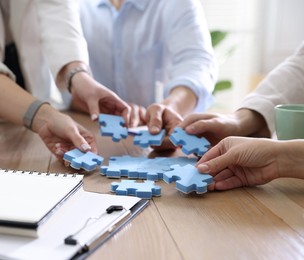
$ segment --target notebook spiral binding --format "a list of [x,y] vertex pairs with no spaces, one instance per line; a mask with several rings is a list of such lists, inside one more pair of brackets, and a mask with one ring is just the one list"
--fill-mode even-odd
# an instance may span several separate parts
[[80,174],[76,173],[71,174],[67,173],[55,173],[49,172],[43,173],[45,172],[30,171],[22,170],[4,169],[0,168],[0,174],[3,173],[21,174],[26,174],[35,175],[59,177],[61,176],[64,177],[69,177],[71,178],[76,177]]

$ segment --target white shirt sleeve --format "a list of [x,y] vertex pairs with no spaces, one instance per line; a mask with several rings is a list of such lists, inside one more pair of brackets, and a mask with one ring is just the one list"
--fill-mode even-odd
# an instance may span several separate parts
[[294,103],[292,104],[304,103],[304,41],[296,52],[277,67],[258,85],[257,89],[246,97],[241,104],[239,108],[247,108],[255,111],[261,114],[265,119],[271,133],[275,132],[275,120],[274,107],[279,104],[283,104]]
[[[172,66],[169,71],[170,79],[171,79],[165,87],[165,96],[168,95],[172,88],[182,85],[189,87],[195,93],[198,98],[198,101],[196,111],[205,111],[212,99],[212,92],[217,79],[217,66],[212,46],[210,34],[207,25],[201,3],[197,1],[190,1],[178,0],[176,1],[171,1],[175,6],[179,5],[179,8],[170,8],[170,4],[168,4],[168,10],[163,11],[167,21],[169,19],[167,38],[168,46],[172,59]],[[175,10],[173,14],[171,10]]]
[[9,77],[13,80],[15,81],[15,76],[9,68],[3,63],[1,62],[4,60],[5,50],[5,28],[3,19],[4,19],[3,15],[0,7],[0,73],[3,74],[7,75]]
[[81,61],[88,64],[88,55],[86,42],[83,36],[79,16],[79,5],[78,0],[40,0],[36,1],[37,5],[42,39],[44,51],[46,54],[52,74],[55,78],[62,67],[72,61]]

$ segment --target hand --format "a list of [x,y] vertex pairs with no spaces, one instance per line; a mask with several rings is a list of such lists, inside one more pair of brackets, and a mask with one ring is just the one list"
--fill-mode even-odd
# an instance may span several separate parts
[[228,137],[223,140],[217,145],[207,152],[199,161],[196,166],[201,173],[208,173],[214,177],[214,183],[208,186],[208,190],[222,190],[231,189],[244,186],[253,186],[267,183],[268,182],[279,177],[280,160],[280,156],[286,157],[284,149],[279,149],[280,142],[271,139],[234,137]]
[[[160,132],[161,129],[165,129],[167,134],[168,135],[172,133],[174,128],[183,120],[181,116],[176,112],[172,109],[167,106],[160,104],[158,104],[154,103],[147,108],[146,121],[147,127],[148,125],[149,130],[152,134],[156,134]],[[154,146],[153,148],[156,150],[163,150],[174,149],[176,148],[167,137],[166,137],[161,146]]]
[[224,138],[230,136],[240,136],[263,137],[270,137],[270,133],[265,121],[263,117],[258,113],[254,111],[247,109],[241,109],[231,114],[205,113],[200,113],[194,114],[187,116],[180,126],[182,128],[188,133],[203,136],[208,139],[208,140],[212,145],[216,144]]
[[146,108],[143,107],[132,103],[128,105],[131,107],[131,111],[129,127],[136,127],[144,124],[146,116]]
[[180,127],[184,129],[187,133],[205,137],[212,145],[216,144],[225,137],[238,134],[239,122],[237,117],[233,114],[228,115],[224,115],[213,113],[198,113],[196,114],[192,114],[186,117],[182,123],[181,123]]
[[37,133],[41,137],[43,141],[51,152],[61,161],[65,152],[70,150],[76,147],[85,152],[89,150],[97,154],[97,146],[94,137],[90,132],[80,125],[78,124],[68,116],[54,109],[48,105],[43,105],[38,111],[34,118],[33,125],[33,131]]
[[80,111],[86,112],[91,115],[92,120],[97,120],[99,113],[118,115],[124,117],[127,127],[129,123],[130,113],[130,108],[126,102],[121,99],[113,92],[93,79],[91,76],[84,72],[79,72],[73,77],[72,84],[72,107]]

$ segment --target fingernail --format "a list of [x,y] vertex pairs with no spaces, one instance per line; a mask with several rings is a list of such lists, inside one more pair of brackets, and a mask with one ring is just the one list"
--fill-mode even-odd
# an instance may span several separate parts
[[62,150],[60,149],[56,149],[55,153],[60,156],[62,156],[64,154]]
[[210,171],[209,166],[205,164],[201,164],[199,165],[198,166],[198,170],[201,172],[205,173],[209,173]]
[[157,133],[161,130],[156,126],[152,126],[151,128],[151,132],[153,133]]
[[91,116],[91,120],[94,121],[98,118],[98,115],[96,114],[92,114]]
[[84,142],[81,146],[81,148],[85,151],[86,151],[91,149],[91,146],[89,144],[85,143]]

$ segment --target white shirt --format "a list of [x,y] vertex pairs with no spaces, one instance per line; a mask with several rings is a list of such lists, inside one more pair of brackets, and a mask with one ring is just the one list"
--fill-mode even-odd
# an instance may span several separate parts
[[179,86],[186,86],[193,90],[198,98],[197,110],[204,111],[210,103],[214,86],[217,76],[217,70],[209,32],[207,26],[201,4],[198,0],[126,0],[118,12],[109,0],[82,0],[80,9],[83,31],[88,44],[90,65],[95,79],[118,94],[125,101],[147,106],[156,101],[155,93],[160,81],[163,85],[163,95],[167,96],[172,88]]
[[276,105],[283,104],[304,104],[304,41],[298,50],[291,56],[273,70],[259,85],[256,90],[246,97],[240,106],[240,108],[247,108],[256,111],[261,114],[264,118],[271,133],[273,134],[275,130],[275,114],[274,109]]

